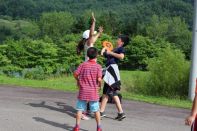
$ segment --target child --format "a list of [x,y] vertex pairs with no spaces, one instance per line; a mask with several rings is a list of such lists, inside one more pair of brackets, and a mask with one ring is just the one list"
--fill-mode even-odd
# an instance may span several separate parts
[[[191,115],[186,118],[185,123],[187,125],[192,126],[192,130],[190,131],[197,131],[197,116],[196,118],[197,112],[197,85],[196,83],[195,97],[193,101],[193,104],[192,108]],[[196,78],[196,82],[197,84],[197,80]]]
[[87,30],[83,32],[83,39],[78,43],[77,48],[77,53],[80,54],[82,50],[84,50],[85,56],[85,60],[86,62],[89,58],[87,56],[87,50],[89,47],[93,47],[95,43],[98,38],[99,37],[100,37],[103,31],[103,27],[99,27],[99,30],[98,34],[95,30],[94,32],[95,28],[95,24],[96,20],[93,13],[92,14],[92,23],[90,29],[91,30]]
[[100,111],[101,117],[107,116],[104,113],[104,112],[108,99],[109,96],[113,97],[114,100],[117,108],[118,110],[118,114],[116,118],[114,119],[121,120],[127,117],[126,116],[125,113],[124,113],[121,105],[120,100],[117,93],[120,88],[121,83],[120,82],[120,78],[118,66],[117,63],[118,65],[119,60],[124,58],[125,51],[124,46],[125,46],[129,43],[129,39],[128,36],[122,35],[121,34],[118,38],[117,43],[117,47],[112,51],[108,51],[104,48],[102,49],[101,54],[102,55],[106,58],[107,58],[107,62],[106,64],[107,70],[103,79],[105,81],[103,90],[103,94],[102,99]]
[[97,49],[93,47],[90,47],[87,51],[87,55],[89,58],[89,60],[81,64],[74,73],[74,76],[77,81],[77,86],[78,84],[79,90],[78,99],[76,107],[77,109],[76,121],[76,125],[73,130],[74,131],[79,131],[79,126],[83,110],[84,111],[86,111],[87,103],[88,101],[90,105],[90,110],[95,113],[95,117],[97,124],[97,131],[102,131],[100,123],[99,101],[99,91],[101,86],[102,70],[101,66],[100,65],[96,63],[96,59],[98,52],[97,54]]
[[[93,13],[92,14],[92,23],[90,29],[91,30],[87,30],[83,32],[83,37],[82,35],[83,39],[78,43],[77,48],[77,54],[81,54],[81,51],[84,50],[85,57],[85,61],[88,61],[89,58],[87,56],[87,52],[88,48],[93,47],[95,43],[98,38],[99,37],[100,37],[103,31],[103,28],[101,27],[99,27],[99,32],[98,34],[95,30],[94,32],[95,28],[95,24],[96,20]],[[86,114],[89,112],[89,102],[87,105],[87,112],[85,111],[84,113],[83,111],[82,118],[80,119],[85,120],[89,120],[89,116],[88,118]]]

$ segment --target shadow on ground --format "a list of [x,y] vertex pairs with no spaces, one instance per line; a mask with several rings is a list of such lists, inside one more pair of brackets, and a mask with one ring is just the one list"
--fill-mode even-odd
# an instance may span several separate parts
[[33,107],[38,107],[45,108],[50,110],[57,111],[63,113],[65,113],[74,118],[75,118],[76,111],[75,108],[71,107],[73,106],[68,105],[65,103],[59,102],[55,102],[58,107],[50,106],[52,105],[47,105],[45,101],[40,102],[42,103],[30,103],[26,104],[29,105]]
[[[37,117],[33,117],[33,118],[35,121],[44,123],[52,126],[60,128],[65,129],[69,131],[72,131],[73,129],[73,127],[68,125],[69,124],[62,124],[47,120],[43,118]],[[79,130],[83,131],[87,131],[89,130],[81,129]]]

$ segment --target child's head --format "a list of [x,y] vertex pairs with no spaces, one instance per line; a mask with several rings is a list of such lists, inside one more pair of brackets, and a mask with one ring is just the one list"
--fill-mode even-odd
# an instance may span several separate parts
[[128,36],[124,35],[119,35],[118,38],[117,42],[118,46],[124,46],[128,45],[130,40]]
[[97,49],[95,47],[92,47],[88,48],[87,52],[87,56],[88,56],[90,60],[93,59],[95,59],[97,57],[98,53]]
[[[82,36],[84,40],[85,39],[89,39],[90,31],[91,30],[88,30],[84,31]],[[94,33],[94,35],[97,34],[97,31],[94,31],[93,35]]]
[[[91,30],[87,30],[83,32],[82,38],[79,42],[76,49],[77,51],[77,53],[79,56],[84,49],[84,46],[88,39],[89,39],[90,31]],[[98,31],[94,31],[94,36],[97,32]]]

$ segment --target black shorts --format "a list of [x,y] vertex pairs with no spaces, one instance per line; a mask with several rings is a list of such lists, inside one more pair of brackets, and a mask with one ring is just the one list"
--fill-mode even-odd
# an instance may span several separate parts
[[118,90],[115,90],[110,87],[107,83],[104,83],[103,92],[103,94],[110,96],[118,96]]

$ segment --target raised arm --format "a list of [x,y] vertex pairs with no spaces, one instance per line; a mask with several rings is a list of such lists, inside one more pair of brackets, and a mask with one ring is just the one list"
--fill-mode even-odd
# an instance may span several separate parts
[[96,20],[94,16],[94,13],[92,11],[92,23],[90,29],[89,39],[87,45],[88,43],[88,46],[92,43],[93,39],[92,41],[93,37],[95,28],[95,24]]
[[99,28],[99,32],[95,35],[93,35],[91,43],[92,42],[94,45],[96,41],[99,37],[100,37],[103,31],[103,27],[100,26]]

